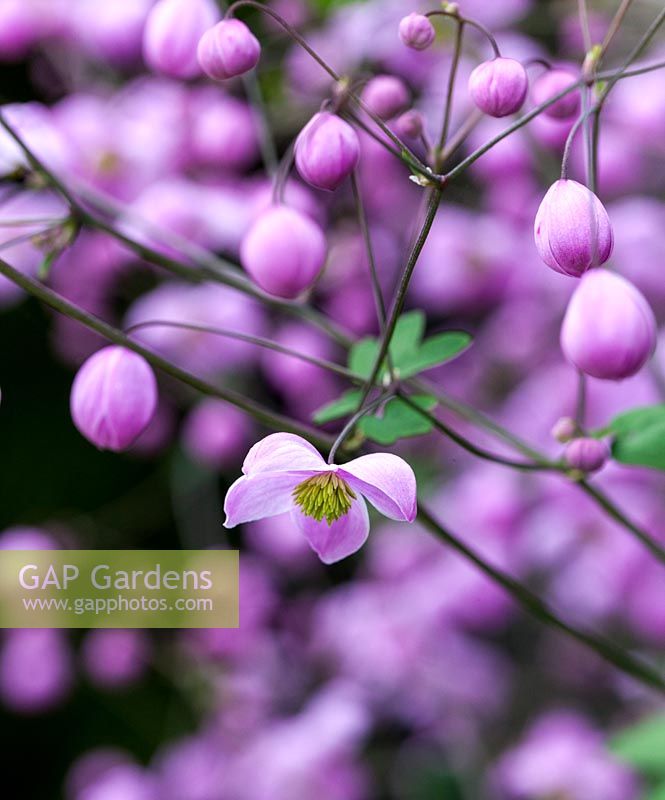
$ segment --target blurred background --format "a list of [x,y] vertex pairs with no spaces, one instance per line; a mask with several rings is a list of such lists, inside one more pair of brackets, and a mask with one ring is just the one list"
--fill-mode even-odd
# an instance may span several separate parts
[[[374,519],[369,542],[358,555],[324,568],[286,519],[276,518],[231,531],[222,528],[222,501],[250,445],[267,432],[236,410],[160,376],[160,405],[153,423],[126,455],[99,452],[75,431],[68,409],[74,371],[103,341],[76,323],[56,316],[0,278],[0,497],[0,547],[159,548],[241,548],[241,628],[236,631],[2,631],[0,638],[0,744],[6,793],[14,785],[25,800],[495,800],[656,800],[665,797],[665,720],[660,699],[518,611],[500,589],[420,529]],[[142,59],[143,29],[154,0],[0,0],[0,98],[5,112],[34,150],[77,191],[92,191],[120,230],[187,264],[192,259],[168,237],[174,234],[237,265],[240,238],[270,199],[272,153],[281,154],[330,92],[328,77],[267,18],[253,10],[239,12],[263,44],[257,79],[214,84],[200,76],[185,80],[151,71]],[[542,266],[533,244],[533,217],[545,190],[556,177],[570,123],[538,118],[483,157],[447,194],[413,281],[407,306],[426,310],[430,330],[464,329],[475,336],[471,350],[429,376],[446,392],[476,406],[553,457],[560,453],[550,428],[574,408],[576,379],[559,350],[558,331],[572,283]],[[665,580],[661,566],[574,487],[555,477],[524,476],[472,458],[434,433],[399,444],[441,520],[488,558],[535,588],[569,619],[602,632],[661,663],[665,641]],[[45,242],[17,219],[56,220],[66,216],[64,203],[25,170],[24,158],[4,133],[0,137],[0,257],[118,327],[149,319],[190,321],[264,335],[297,350],[344,363],[344,351],[315,329],[218,284],[188,284],[142,261],[110,235],[87,229],[44,270]],[[607,104],[601,124],[599,191],[615,226],[614,267],[639,287],[665,322],[665,80],[656,72],[619,83]],[[396,28],[402,15],[431,7],[416,0],[274,0],[270,5],[295,25],[338,70],[361,81],[378,72],[403,78],[433,137],[438,130],[452,45],[452,26],[441,23],[435,47],[419,54],[400,45]],[[166,357],[213,382],[240,390],[302,421],[346,388],[339,378],[296,359],[200,333],[153,328],[136,335]],[[291,179],[285,200],[324,224],[331,251],[311,303],[355,337],[377,332],[367,267],[348,186],[331,196]],[[576,2],[459,0],[461,11],[491,28],[506,56],[580,65],[585,55]],[[361,182],[384,291],[392,291],[417,221],[421,195],[401,164],[363,134]],[[610,465],[598,482],[654,536],[665,537],[662,474]],[[618,411],[663,400],[665,355],[661,347],[652,366],[623,384],[589,383],[589,424],[602,426]],[[660,2],[635,1],[608,55],[607,66],[619,65],[661,8]],[[466,85],[470,70],[489,55],[485,41],[470,32],[460,68],[453,131],[471,111]],[[593,41],[602,40],[617,3],[592,0],[589,11]],[[503,129],[507,122],[483,118],[456,159]],[[583,149],[575,145],[571,176],[584,181]],[[665,52],[662,33],[643,57],[656,60]],[[484,436],[458,420],[456,426],[482,445]],[[183,27],[197,3],[183,0]]]

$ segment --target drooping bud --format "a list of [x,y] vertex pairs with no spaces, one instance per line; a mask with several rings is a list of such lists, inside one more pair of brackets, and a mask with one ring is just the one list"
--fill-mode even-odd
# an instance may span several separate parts
[[244,23],[236,19],[227,19],[218,23],[213,27],[205,32],[199,41],[197,50],[198,60],[202,70],[211,78],[215,80],[225,80],[242,75],[254,68],[259,61],[261,50],[260,43]]
[[551,431],[551,434],[553,438],[561,443],[566,443],[575,437],[578,429],[575,420],[570,417],[562,417],[556,422]]
[[[539,76],[532,86],[531,93],[533,102],[537,105],[547,102],[575,83],[577,78],[565,69],[551,69]],[[573,90],[543,110],[543,114],[554,119],[565,120],[575,116],[579,113],[580,105],[580,90]]]
[[202,35],[215,24],[218,16],[214,2],[210,0],[159,0],[147,16],[143,37],[143,53],[146,63],[152,70],[175,78],[186,79],[196,77],[201,73],[197,57],[197,46]]
[[420,51],[427,49],[433,42],[436,36],[435,30],[428,17],[414,12],[401,19],[399,26],[399,36],[403,44],[413,49]]
[[96,352],[79,369],[72,386],[70,401],[71,414],[75,425],[82,435],[99,448],[117,451],[127,449],[145,429],[153,417],[157,402],[157,383],[152,369],[143,357],[125,348],[118,346],[109,346]]
[[324,264],[326,255],[326,243],[324,233],[313,220],[292,208],[278,206],[270,209],[260,216],[243,239],[240,252],[240,259],[243,266],[257,284],[268,293],[284,298],[293,299],[313,284]]
[[423,134],[424,128],[424,122],[423,115],[418,111],[411,109],[400,116],[394,123],[395,129],[398,135],[406,138],[417,139]]
[[569,442],[565,450],[564,457],[565,462],[570,468],[586,474],[600,470],[605,464],[610,456],[610,449],[605,441],[589,437],[576,438]]
[[404,83],[400,78],[389,75],[380,75],[375,77],[367,83],[362,93],[361,98],[368,108],[384,120],[392,119],[409,107],[411,100],[409,91]]
[[473,71],[469,79],[469,91],[476,106],[485,113],[493,117],[502,117],[517,112],[523,104],[528,90],[528,79],[526,71],[521,63],[511,58],[498,57],[478,65]]
[[359,160],[360,148],[358,137],[354,129],[338,116],[328,112],[323,112],[315,115],[301,132],[297,139],[295,147],[295,162],[299,173],[306,182],[317,188],[333,192],[354,170]]
[[570,300],[561,330],[561,345],[566,358],[584,373],[600,379],[621,380],[636,374],[654,353],[657,328],[654,315],[648,303],[639,290],[623,277],[602,269],[595,269],[585,275]]
[[535,243],[541,258],[547,265],[556,271],[569,276],[578,277],[591,267],[604,263],[611,256],[614,240],[612,226],[605,208],[596,195],[585,186],[575,181],[560,179],[552,185],[543,199],[536,215],[534,226]]

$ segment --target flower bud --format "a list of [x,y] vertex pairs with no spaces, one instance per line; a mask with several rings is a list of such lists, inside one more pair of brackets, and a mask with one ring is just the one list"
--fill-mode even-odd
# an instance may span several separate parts
[[242,75],[254,68],[259,60],[261,48],[258,40],[244,23],[236,19],[225,19],[204,33],[199,42],[197,51],[199,64],[204,72],[211,78],[217,80],[225,80]]
[[368,108],[384,120],[392,119],[409,107],[411,100],[407,87],[401,79],[391,75],[379,75],[368,82],[363,90],[361,98]]
[[421,113],[412,109],[401,115],[394,123],[395,129],[398,135],[406,138],[417,139],[423,134],[424,126],[424,120]]
[[[551,69],[542,74],[534,83],[531,92],[533,101],[537,106],[548,101],[576,82],[575,76],[563,69]],[[544,115],[556,119],[565,120],[575,116],[579,113],[580,105],[580,95],[579,90],[573,90],[542,111]]]
[[214,3],[210,0],[159,0],[150,12],[146,21],[143,37],[143,53],[145,62],[154,71],[176,78],[186,79],[196,77],[201,73],[197,58],[197,46],[202,35],[215,24],[218,17]]
[[109,346],[96,352],[80,368],[73,383],[70,400],[71,413],[75,425],[82,435],[99,448],[117,451],[126,450],[145,429],[153,417],[157,401],[157,383],[152,369],[143,357],[125,348],[118,346]]
[[556,422],[551,431],[551,434],[553,438],[561,443],[566,443],[575,437],[577,430],[577,425],[574,419],[567,417],[562,417]]
[[280,297],[292,299],[312,285],[324,265],[326,254],[326,242],[323,232],[314,221],[294,209],[278,205],[266,211],[258,218],[244,238],[241,246],[240,259],[243,266],[257,284],[268,293]]
[[328,112],[323,112],[315,115],[300,133],[295,144],[295,162],[299,173],[306,182],[317,188],[333,192],[354,170],[359,160],[360,148],[358,137],[354,129],[347,123],[337,116]]
[[650,306],[640,291],[624,278],[605,270],[595,269],[585,275],[569,302],[561,330],[561,345],[566,358],[584,373],[600,379],[621,380],[637,373],[652,355],[656,344],[656,322]]
[[428,17],[414,12],[405,17],[400,21],[399,28],[399,36],[403,44],[413,49],[421,51],[427,49],[434,41],[436,34],[435,30]]
[[603,467],[610,456],[610,449],[605,441],[587,437],[580,437],[569,442],[565,450],[564,457],[565,462],[570,468],[586,473],[594,472],[599,470]]
[[521,63],[511,58],[498,57],[492,60],[482,63],[473,70],[469,79],[469,91],[476,106],[485,113],[493,117],[503,117],[519,110],[523,104],[528,90],[528,79],[526,71]]
[[597,196],[585,186],[575,181],[561,179],[554,183],[543,198],[535,218],[534,229],[535,243],[541,258],[547,265],[556,271],[569,276],[578,277],[591,267],[606,262],[612,253],[614,240],[612,227],[607,212]]

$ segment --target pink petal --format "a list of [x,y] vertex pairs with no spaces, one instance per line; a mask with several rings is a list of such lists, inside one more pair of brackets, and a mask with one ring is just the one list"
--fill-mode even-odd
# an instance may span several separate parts
[[249,451],[244,461],[242,471],[247,475],[265,472],[278,472],[284,470],[315,470],[325,465],[325,461],[316,449],[303,438],[293,434],[285,433],[276,433],[268,436],[256,443]]
[[324,520],[320,522],[301,513],[300,509],[294,508],[292,512],[292,518],[301,530],[310,545],[324,563],[330,564],[345,558],[358,550],[365,542],[369,533],[369,519],[366,505],[363,499],[359,497],[352,505],[348,513],[330,525]]
[[293,506],[292,490],[303,480],[311,476],[312,472],[307,470],[287,472],[265,472],[243,476],[234,482],[228,491],[225,499],[224,508],[227,517],[223,525],[229,529],[241,523],[253,521],[280,514],[290,510]]
[[401,521],[413,521],[417,513],[416,480],[412,468],[400,457],[386,453],[378,453],[359,457],[340,467],[338,474],[346,479],[350,486],[362,493],[376,509],[389,518]]

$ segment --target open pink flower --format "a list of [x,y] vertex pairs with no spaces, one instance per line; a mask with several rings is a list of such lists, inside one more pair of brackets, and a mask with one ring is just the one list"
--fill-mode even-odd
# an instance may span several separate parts
[[416,481],[412,469],[403,459],[388,453],[371,454],[359,457],[341,466],[326,463],[316,449],[301,437],[286,433],[276,433],[268,436],[254,445],[247,454],[242,469],[244,474],[230,488],[225,499],[226,527],[230,528],[242,523],[290,512],[293,520],[324,563],[333,563],[357,551],[366,540],[369,532],[369,521],[365,498],[380,512],[391,519],[412,522],[416,514]]

